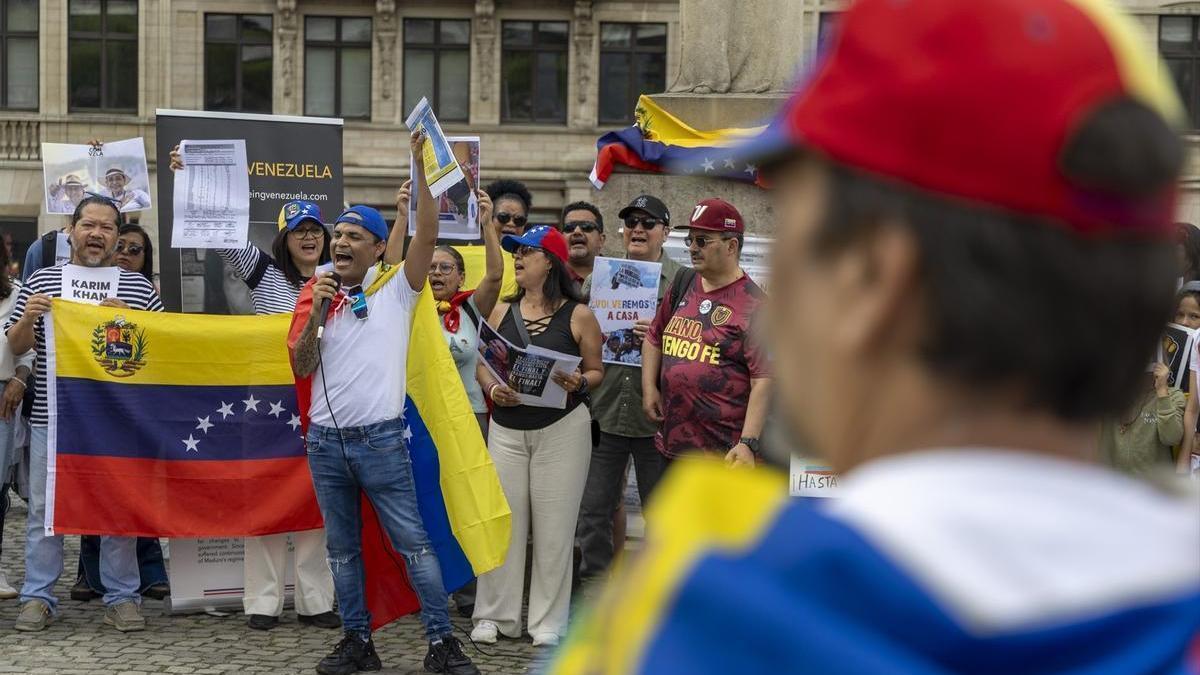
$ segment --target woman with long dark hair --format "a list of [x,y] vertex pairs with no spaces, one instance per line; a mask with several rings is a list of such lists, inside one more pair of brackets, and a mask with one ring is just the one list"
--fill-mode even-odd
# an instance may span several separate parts
[[511,540],[504,566],[479,577],[472,640],[494,644],[498,633],[514,638],[522,635],[521,616],[527,538],[532,528],[533,537],[528,626],[535,646],[554,646],[566,630],[571,591],[574,533],[591,454],[590,414],[584,402],[590,389],[599,385],[603,376],[600,327],[593,313],[583,304],[567,270],[567,242],[561,233],[551,227],[537,226],[520,236],[504,235],[501,246],[513,254],[517,292],[492,310],[489,322],[503,336],[520,347],[529,344],[582,358],[580,367],[572,373],[555,372],[552,380],[570,394],[564,409],[523,405],[508,384],[497,380],[481,365],[477,371],[483,390],[495,403],[487,443],[512,512]]
[[139,273],[155,284],[153,260],[153,246],[148,233],[138,224],[126,224],[120,227],[118,240],[114,256],[114,263],[123,269]]
[[1190,223],[1178,222],[1176,226],[1176,243],[1180,280],[1179,285],[1193,281],[1200,280],[1200,229]]
[[[10,505],[9,490],[14,466],[17,462],[17,451],[15,437],[18,425],[22,423],[20,410],[26,387],[27,379],[33,366],[35,353],[32,349],[18,358],[13,357],[5,334],[0,331],[0,382],[4,382],[2,397],[0,401],[0,549],[2,549],[5,516]],[[9,254],[6,246],[0,246],[0,326],[4,323],[11,313],[17,299],[20,282],[9,276]],[[5,570],[0,567],[0,599],[18,598],[18,591],[9,584]]]

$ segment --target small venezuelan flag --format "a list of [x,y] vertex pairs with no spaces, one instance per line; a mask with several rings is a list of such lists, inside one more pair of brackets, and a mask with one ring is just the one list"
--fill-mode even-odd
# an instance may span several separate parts
[[758,184],[760,179],[757,167],[733,156],[730,146],[761,133],[765,127],[719,129],[704,131],[694,129],[657,105],[644,94],[639,99],[635,112],[635,125],[605,134],[597,140],[597,157],[589,178],[597,189],[603,188],[616,165],[624,165],[641,171],[688,174],[724,178]]
[[251,536],[319,528],[322,521],[311,485],[285,342],[289,316],[215,316],[159,313],[80,304],[58,299],[53,301],[48,342],[49,465],[47,531],[55,533],[190,537]]

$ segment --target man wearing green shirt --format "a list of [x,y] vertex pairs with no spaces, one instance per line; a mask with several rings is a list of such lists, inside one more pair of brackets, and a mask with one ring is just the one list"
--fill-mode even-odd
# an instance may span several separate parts
[[1138,475],[1169,471],[1173,465],[1172,448],[1182,440],[1185,396],[1178,388],[1168,386],[1169,369],[1163,363],[1153,363],[1146,377],[1147,386],[1123,418],[1106,420],[1102,426],[1100,448],[1101,460],[1127,474]]
[[[665,461],[655,448],[654,438],[659,426],[647,418],[643,411],[640,367],[607,363],[602,384],[593,394],[592,416],[600,424],[600,443],[593,451],[578,522],[578,540],[582,553],[580,576],[585,579],[602,575],[613,560],[613,516],[622,497],[627,464],[632,455],[640,499],[644,505],[665,468]],[[658,290],[660,304],[668,286],[681,266],[662,253],[670,225],[670,212],[662,201],[652,195],[643,195],[636,198],[617,215],[624,221],[623,240],[627,259],[660,262],[662,266]],[[644,337],[650,320],[636,324],[634,330],[639,339]],[[590,275],[583,285],[584,296],[590,295],[591,281]]]

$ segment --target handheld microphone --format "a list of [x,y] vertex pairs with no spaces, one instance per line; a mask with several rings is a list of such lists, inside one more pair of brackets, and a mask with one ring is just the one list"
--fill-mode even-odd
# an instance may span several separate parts
[[[320,318],[320,322],[317,329],[316,335],[317,341],[321,340],[327,319],[331,298],[323,298],[317,308]],[[342,281],[341,276],[336,272],[332,272],[330,276],[335,283],[339,290]]]

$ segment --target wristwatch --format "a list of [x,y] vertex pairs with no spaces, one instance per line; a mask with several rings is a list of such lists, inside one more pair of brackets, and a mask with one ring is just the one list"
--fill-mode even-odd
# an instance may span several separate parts
[[759,454],[759,439],[751,437],[743,437],[739,439],[739,443],[747,446],[754,454]]

